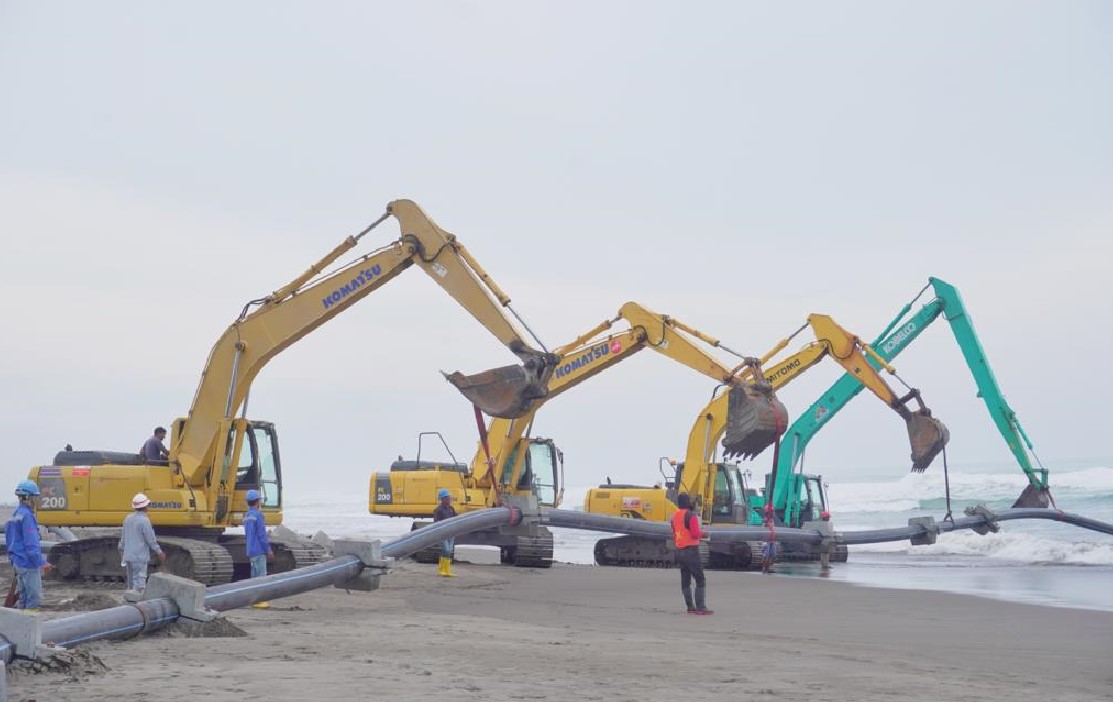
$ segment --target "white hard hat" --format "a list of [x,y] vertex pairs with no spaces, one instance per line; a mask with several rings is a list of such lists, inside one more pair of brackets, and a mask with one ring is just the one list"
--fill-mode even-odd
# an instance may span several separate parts
[[132,500],[132,507],[135,509],[141,509],[146,507],[149,505],[150,501],[145,494],[141,493],[137,493]]

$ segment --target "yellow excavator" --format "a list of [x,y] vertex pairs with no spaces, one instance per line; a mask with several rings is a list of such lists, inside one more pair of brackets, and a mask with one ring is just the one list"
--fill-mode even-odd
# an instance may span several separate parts
[[[411,200],[390,202],[385,213],[360,233],[348,237],[294,280],[264,297],[249,302],[212,348],[187,416],[173,422],[168,460],[148,465],[141,455],[123,452],[68,450],[58,453],[51,465],[32,468],[29,475],[44,495],[38,517],[44,526],[116,528],[130,512],[130,499],[140,491],[150,498],[149,515],[168,558],[160,569],[208,584],[224,583],[247,573],[244,538],[225,531],[242,524],[247,490],[260,490],[268,524],[282,523],[282,468],[276,431],[273,423],[245,418],[251,382],[271,358],[416,264],[513,352],[523,363],[470,377],[455,374],[448,379],[489,415],[513,419],[528,411],[533,401],[544,396],[557,356],[528,346],[505,313],[511,302],[454,235],[440,228]],[[117,579],[123,577],[115,534],[61,542],[50,549],[49,560],[64,579]],[[275,541],[274,573],[318,561],[324,552],[310,544]],[[336,262],[390,216],[400,224],[401,238],[343,264]]]
[[[747,412],[747,404],[735,397],[736,387],[715,396],[701,411],[690,432],[684,462],[667,461],[675,471],[673,477],[663,473],[665,484],[650,486],[604,484],[588,491],[583,505],[586,512],[657,521],[668,521],[677,509],[676,498],[679,493],[689,494],[700,507],[702,520],[714,530],[714,524],[762,524],[764,515],[754,513],[757,491],[749,487],[746,475],[737,462],[728,462],[733,455],[754,456],[756,452],[743,453],[737,450],[737,436],[732,437],[736,411]],[[923,471],[949,442],[949,431],[924,405],[917,390],[910,388],[907,394],[899,397],[866,359],[871,357],[879,366],[895,376],[895,370],[868,345],[826,315],[812,314],[801,328],[781,341],[762,358],[763,384],[775,390],[786,385],[826,357],[833,358],[906,421],[911,448],[912,470]],[[623,536],[598,540],[594,558],[599,565],[668,566],[675,562],[672,543],[640,536]],[[743,542],[714,542],[701,547],[710,568],[747,568],[754,560],[755,544]],[[798,352],[770,366],[765,365],[799,333],[810,326],[817,338]],[[716,461],[716,444],[722,437],[725,461]],[[914,400],[919,405],[917,410],[909,409],[908,403]],[[746,378],[752,371],[748,368],[741,375]],[[780,425],[778,437],[788,425]]]
[[[438,491],[448,489],[461,513],[497,505],[507,496],[535,498],[539,506],[559,507],[563,493],[562,453],[551,439],[529,437],[535,413],[548,401],[648,347],[723,384],[738,386],[729,434],[732,451],[758,452],[776,438],[775,427],[787,425],[787,418],[772,394],[739,384],[740,370],[756,363],[723,345],[720,341],[669,316],[660,314],[629,301],[613,319],[608,319],[554,352],[561,358],[550,377],[544,398],[535,401],[528,412],[515,419],[494,418],[488,428],[477,414],[482,437],[470,465],[452,461],[421,461],[421,436],[416,460],[397,460],[387,472],[371,473],[369,489],[369,512],[396,517],[430,518],[436,508]],[[552,534],[542,526],[523,531],[516,529],[475,533],[458,538],[456,542],[499,546],[503,562],[521,566],[549,567],[552,557]],[[692,341],[725,350],[743,360],[737,368],[727,368]],[[439,546],[417,554],[418,560],[433,562],[439,553]],[[630,327],[610,334],[613,325],[623,319]],[[415,521],[413,529],[429,523]]]

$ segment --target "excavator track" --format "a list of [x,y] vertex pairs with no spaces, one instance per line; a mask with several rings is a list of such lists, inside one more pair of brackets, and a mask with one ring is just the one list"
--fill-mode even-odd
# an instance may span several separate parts
[[[598,540],[594,552],[596,564],[603,566],[614,566],[648,568],[673,568],[677,566],[675,548],[667,541],[634,536],[623,536]],[[709,568],[711,564],[711,552],[708,543],[702,541],[699,545],[701,561],[705,568]]]
[[[120,564],[120,555],[117,547],[119,536],[104,536],[57,543],[50,549],[48,560],[54,566],[59,577],[69,581],[104,582],[124,582],[125,570]],[[152,572],[165,572],[188,578],[207,585],[223,584],[233,580],[233,561],[230,553],[216,542],[182,538],[159,536],[158,540],[166,555],[166,562],[159,566],[156,560],[152,562]]]
[[517,567],[551,568],[553,559],[553,536],[551,531],[544,527],[539,527],[535,536],[518,536],[511,559],[513,565]]
[[273,563],[268,563],[268,573],[279,573],[324,562],[329,556],[329,552],[325,547],[313,542],[281,541],[272,539],[270,543],[275,554]]

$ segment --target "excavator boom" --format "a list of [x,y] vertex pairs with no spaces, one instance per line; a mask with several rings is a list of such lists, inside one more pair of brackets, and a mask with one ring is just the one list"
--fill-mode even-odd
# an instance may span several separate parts
[[[892,360],[915,341],[931,324],[941,317],[947,321],[974,380],[978,396],[983,400],[991,417],[1029,483],[1016,502],[1014,507],[1046,507],[1050,504],[1046,469],[1038,465],[1031,442],[1024,431],[1014,410],[1009,406],[994,375],[965,305],[957,289],[946,281],[931,277],[924,291],[930,288],[936,295],[913,313],[913,307],[920,296],[904,306],[871,345],[876,355],[869,358],[871,367],[880,368],[883,362]],[[781,452],[776,469],[778,474],[789,475],[802,459],[808,442],[851,400],[861,392],[863,385],[849,372],[837,381],[793,423],[783,438],[787,449]],[[778,493],[783,492],[783,486],[778,486]]]
[[[720,341],[668,315],[657,313],[635,302],[627,302],[621,307],[617,316],[604,321],[554,352],[560,359],[541,397],[520,418],[494,418],[486,431],[492,445],[478,447],[472,462],[473,474],[484,474],[489,448],[493,464],[503,466],[499,481],[504,489],[513,489],[520,479],[523,468],[522,454],[514,449],[530,427],[537,411],[548,401],[644,349],[649,348],[720,383],[736,384],[739,368],[747,367],[745,357],[732,350]],[[750,412],[733,428],[736,436],[763,448],[776,438],[770,434],[768,426],[775,423],[768,420],[760,409],[751,407]],[[695,344],[694,339],[710,347],[723,349],[745,361],[733,370]],[[615,323],[624,320],[630,328],[609,334]],[[778,401],[769,393],[763,393],[760,399],[766,403]],[[788,425],[781,405],[780,432]]]
[[[487,392],[481,396],[472,393],[469,397],[491,416],[519,417],[542,390],[553,369],[554,356],[528,347],[501,308],[508,307],[511,301],[453,236],[435,224],[416,204],[406,199],[389,203],[386,214],[358,235],[349,237],[294,280],[264,298],[250,302],[212,348],[188,415],[172,443],[170,460],[192,486],[202,484],[210,468],[229,448],[225,441],[230,423],[245,401],[254,378],[271,358],[416,264],[432,278],[523,361],[522,366],[500,372],[486,383]],[[327,273],[327,269],[358,244],[359,240],[388,217],[396,217],[403,233],[399,239]],[[463,392],[479,381],[454,372],[453,383]],[[220,479],[228,478],[226,465]]]
[[[767,436],[774,440],[785,431],[787,414],[773,393],[828,356],[840,363],[859,387],[867,387],[906,421],[913,446],[913,470],[931,459],[950,435],[920,402],[920,410],[912,411],[905,405],[912,399],[919,401],[918,391],[899,398],[867,359],[872,351],[828,316],[812,314],[802,326],[759,359],[754,359],[734,377],[738,380],[757,377],[757,382],[733,385],[726,393],[717,393],[701,412],[690,430],[684,462],[678,466],[675,480],[665,488],[603,485],[589,491],[585,499],[585,511],[656,520],[667,520],[675,509],[676,493],[692,495],[706,522],[748,523],[753,513],[739,467],[715,462],[716,444],[722,438],[725,457],[753,458],[762,449],[759,432],[737,432],[737,426],[755,426],[763,420],[754,420],[763,408],[772,421]],[[666,546],[653,539],[629,536],[601,540],[595,549],[598,564],[660,565],[672,562]],[[711,543],[710,563],[744,567],[751,562],[752,546]],[[796,335],[810,326],[817,339],[786,359],[770,363]]]
[[[54,497],[42,510],[41,521],[48,526],[117,527],[130,511],[130,497],[141,490],[151,499],[151,520],[169,553],[165,565],[171,572],[211,585],[247,572],[242,537],[224,531],[242,522],[247,494],[257,489],[271,524],[281,524],[282,495],[280,454],[273,424],[246,418],[246,405],[252,383],[263,367],[276,355],[413,266],[421,268],[517,356],[522,366],[497,373],[484,397],[473,397],[491,416],[521,416],[544,390],[557,357],[526,343],[504,310],[521,322],[508,298],[453,235],[440,228],[411,200],[397,200],[389,204],[384,215],[356,235],[348,237],[294,279],[264,297],[250,301],[212,347],[187,416],[174,421],[168,464],[147,465],[138,454],[98,451],[60,452],[51,466],[33,467],[30,474]],[[92,536],[62,543],[51,551],[51,561],[64,578],[121,576],[115,538]],[[321,547],[273,539],[276,573],[319,561],[325,552]],[[380,224],[392,217],[400,223],[401,235],[396,241],[346,262],[339,260]],[[480,381],[456,373],[455,384],[468,388]]]

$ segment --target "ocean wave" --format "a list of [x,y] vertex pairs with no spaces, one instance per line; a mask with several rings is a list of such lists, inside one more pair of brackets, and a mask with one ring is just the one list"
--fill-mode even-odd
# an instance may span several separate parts
[[940,556],[977,556],[1005,561],[1036,565],[1113,565],[1113,542],[1106,541],[1080,540],[1068,541],[1022,533],[1004,531],[982,535],[971,532],[965,532],[940,535],[937,542],[931,545],[913,546],[906,541],[852,546],[852,551]]
[[[946,492],[943,471],[932,471],[924,474],[908,474],[897,480],[890,482],[850,483],[831,483],[828,490],[833,509],[842,512],[901,512],[922,509],[934,509],[943,504]],[[1027,478],[1019,470],[1015,473],[1001,474],[967,474],[952,472],[950,476],[950,491],[953,504],[994,504],[1008,507],[1027,485]],[[1113,500],[1113,468],[1098,467],[1077,471],[1051,474],[1049,481],[1052,493],[1059,502],[1091,498]]]

